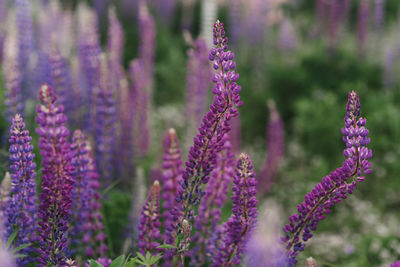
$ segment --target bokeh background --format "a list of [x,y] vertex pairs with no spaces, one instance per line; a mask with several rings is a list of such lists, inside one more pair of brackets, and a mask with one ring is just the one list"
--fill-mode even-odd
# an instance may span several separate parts
[[[266,131],[269,115],[267,101],[272,98],[283,121],[284,133],[284,158],[269,192],[261,197],[261,210],[275,209],[271,216],[277,217],[277,223],[283,226],[287,217],[296,210],[296,205],[302,201],[305,193],[342,162],[344,145],[341,138],[347,95],[350,90],[358,90],[363,115],[367,118],[371,141],[373,171],[348,200],[337,205],[327,219],[322,222],[299,261],[303,263],[306,256],[313,256],[321,266],[381,266],[400,259],[400,180],[399,176],[400,130],[400,0],[179,0],[149,0],[147,4],[156,24],[153,109],[150,116],[152,136],[150,153],[134,164],[143,168],[141,190],[146,191],[161,164],[161,139],[168,126],[176,128],[181,142],[187,152],[184,136],[187,120],[184,116],[188,51],[191,39],[201,35],[210,43],[213,23],[217,18],[225,23],[230,46],[236,57],[239,82],[243,89],[241,95],[244,105],[240,108],[241,150],[249,154],[259,172],[268,153]],[[108,9],[113,6],[123,27],[124,42],[123,51],[123,66],[128,69],[130,61],[137,57],[140,43],[138,19],[138,0],[53,1],[38,1],[32,1],[32,16],[34,29],[39,31],[42,18],[57,12],[73,15],[84,3],[95,10],[102,47],[106,47],[109,22]],[[123,252],[131,209],[132,193],[120,184],[108,189],[104,204],[105,223],[110,237],[110,254],[113,258]],[[5,116],[5,96],[4,77],[0,74],[0,133],[1,139],[0,162],[0,177],[8,168],[7,138],[9,125]],[[4,56],[10,48],[4,45],[4,37],[12,31],[13,1],[2,0],[0,16],[1,65],[3,73],[6,66]],[[36,101],[33,97],[26,102],[25,116],[32,133],[36,125],[33,119]],[[34,55],[39,56],[44,40],[34,39]],[[66,37],[64,56],[72,67],[69,45]],[[229,204],[224,218],[229,217]]]

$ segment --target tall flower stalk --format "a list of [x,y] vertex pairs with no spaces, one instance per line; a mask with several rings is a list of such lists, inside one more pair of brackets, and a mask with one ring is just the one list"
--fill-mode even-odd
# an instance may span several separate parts
[[6,239],[8,239],[16,229],[18,229],[17,236],[13,245],[16,247],[23,245],[29,245],[19,252],[27,257],[18,259],[18,265],[23,266],[33,259],[27,255],[33,250],[29,244],[34,241],[36,232],[37,214],[38,209],[37,204],[35,179],[36,175],[35,169],[36,165],[34,161],[33,146],[31,143],[32,138],[29,134],[29,132],[25,127],[25,123],[20,115],[16,114],[12,122],[9,141],[10,145],[10,166],[12,182],[11,194],[5,209],[5,223]]
[[38,262],[40,266],[55,265],[63,265],[65,262],[65,257],[68,241],[68,227],[71,208],[72,203],[71,198],[71,192],[73,188],[74,182],[72,174],[73,168],[71,161],[70,145],[67,140],[70,131],[65,127],[67,118],[64,114],[64,109],[62,105],[57,105],[56,100],[56,96],[48,85],[43,85],[40,90],[39,95],[41,104],[38,105],[36,121],[40,126],[35,130],[39,136],[39,146],[42,159],[43,170],[42,171],[42,191],[40,195],[39,216],[39,236]]
[[[162,188],[162,192],[161,196],[163,201],[162,210],[162,217],[165,231],[164,236],[164,243],[169,244],[174,244],[175,238],[174,234],[175,230],[175,226],[179,218],[181,210],[181,203],[176,203],[175,199],[178,193],[178,188],[182,181],[182,175],[183,169],[182,165],[181,152],[178,142],[178,138],[175,129],[170,128],[168,131],[164,141],[164,152],[162,168],[163,175]],[[164,258],[167,263],[171,264],[172,255],[172,251],[166,251]]]
[[160,206],[160,183],[156,180],[151,188],[149,193],[148,198],[142,209],[141,213],[140,222],[138,226],[139,233],[138,238],[138,246],[139,250],[143,255],[147,252],[153,253],[159,251],[158,247],[160,244],[162,236],[160,232],[159,210]]
[[284,138],[283,123],[277,110],[275,104],[271,99],[268,102],[269,113],[270,112],[269,118],[269,122],[267,128],[267,150],[268,152],[262,169],[258,178],[259,184],[259,194],[265,194],[269,191],[272,184],[274,180],[283,158],[284,150]]
[[223,138],[224,144],[222,149],[217,156],[217,167],[212,172],[210,181],[206,188],[205,193],[199,208],[199,212],[194,225],[197,231],[193,238],[193,243],[196,244],[194,249],[192,251],[192,258],[198,265],[202,265],[206,263],[206,255],[211,251],[207,251],[212,234],[216,231],[221,215],[221,210],[226,201],[230,183],[234,174],[233,165],[234,167],[234,156],[232,152],[232,146],[229,139],[229,135],[225,134]]
[[233,183],[232,210],[233,214],[229,219],[222,227],[222,238],[220,246],[211,266],[216,267],[222,266],[226,267],[234,264],[239,265],[244,252],[244,248],[252,230],[253,230],[256,224],[258,215],[256,207],[258,202],[256,198],[257,190],[256,186],[257,184],[252,164],[248,155],[242,153],[239,158],[235,172]]
[[283,228],[285,234],[281,238],[286,247],[287,255],[290,265],[296,264],[296,258],[299,252],[304,250],[305,244],[312,236],[312,231],[315,231],[320,221],[326,218],[326,214],[330,213],[334,204],[340,202],[354,192],[353,191],[358,183],[364,181],[363,175],[371,172],[369,159],[372,157],[372,151],[366,147],[370,142],[368,135],[369,131],[365,128],[366,123],[366,119],[361,116],[361,108],[357,92],[353,91],[349,93],[349,95],[346,109],[345,126],[342,130],[343,137],[346,147],[344,151],[344,155],[346,159],[340,167],[322,179],[322,181],[315,186],[313,190],[305,195],[305,201],[297,206],[298,212],[289,217],[290,223]]
[[194,144],[190,149],[185,171],[183,173],[183,180],[180,190],[180,195],[177,201],[182,204],[182,215],[177,226],[178,234],[183,232],[182,223],[185,219],[189,224],[194,220],[195,207],[199,205],[203,194],[202,189],[203,185],[208,183],[212,170],[216,167],[217,159],[217,154],[222,148],[224,144],[223,137],[230,129],[230,119],[239,115],[237,108],[242,105],[239,94],[241,88],[236,82],[240,76],[234,72],[236,64],[233,60],[234,54],[228,50],[228,39],[225,35],[225,31],[222,23],[218,20],[214,25],[214,44],[217,48],[212,48],[209,55],[209,59],[213,62],[213,67],[217,71],[212,79],[214,86],[212,90],[214,98],[209,110],[204,117],[198,133],[194,140]]

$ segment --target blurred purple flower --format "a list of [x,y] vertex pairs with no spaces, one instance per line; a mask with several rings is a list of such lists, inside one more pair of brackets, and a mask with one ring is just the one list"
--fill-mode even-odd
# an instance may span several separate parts
[[268,100],[268,106],[270,115],[269,116],[269,121],[267,129],[267,150],[268,152],[266,157],[265,162],[258,178],[259,183],[258,190],[259,194],[263,195],[268,193],[283,159],[284,153],[284,134],[283,123],[277,110],[275,104],[272,100]]

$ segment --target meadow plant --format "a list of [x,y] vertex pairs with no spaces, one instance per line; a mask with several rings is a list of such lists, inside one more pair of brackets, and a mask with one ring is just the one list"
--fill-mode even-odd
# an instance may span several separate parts
[[371,174],[371,164],[368,160],[372,157],[372,151],[366,147],[370,143],[369,132],[365,127],[367,120],[361,116],[361,108],[358,94],[354,91],[349,93],[346,109],[346,115],[344,119],[345,126],[342,130],[343,137],[346,147],[344,151],[344,155],[346,159],[340,167],[322,179],[322,181],[315,186],[313,190],[305,195],[305,201],[297,206],[298,212],[289,217],[290,222],[283,228],[284,234],[281,239],[285,243],[289,264],[292,265],[297,262],[296,258],[299,252],[303,251],[306,243],[313,235],[311,232],[317,230],[318,222],[326,218],[326,214],[330,213],[334,204],[340,202],[353,192],[358,183],[365,180],[364,174]]
[[43,85],[40,90],[39,95],[41,104],[38,105],[36,121],[40,126],[35,130],[39,136],[39,146],[42,158],[42,191],[39,196],[40,201],[39,210],[39,243],[38,256],[37,260],[40,266],[55,265],[61,265],[65,263],[65,258],[68,242],[68,237],[69,219],[72,205],[71,194],[74,184],[73,172],[74,168],[71,164],[71,158],[70,145],[68,141],[69,131],[66,126],[67,117],[63,114],[64,110],[63,106],[57,104],[56,99],[57,99],[52,90],[48,85]]

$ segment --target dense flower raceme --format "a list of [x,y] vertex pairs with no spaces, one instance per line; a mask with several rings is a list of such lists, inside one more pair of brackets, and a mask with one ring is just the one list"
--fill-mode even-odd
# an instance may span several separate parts
[[284,136],[283,123],[277,110],[275,104],[271,99],[268,102],[269,113],[270,111],[269,122],[267,128],[267,150],[268,152],[262,169],[258,178],[259,184],[258,194],[264,194],[268,192],[274,180],[283,158],[284,150]]
[[188,51],[188,62],[187,69],[188,69],[186,85],[186,92],[185,113],[188,123],[186,137],[186,143],[189,143],[195,134],[197,128],[200,123],[206,107],[206,102],[209,90],[210,81],[212,73],[208,57],[208,50],[206,42],[203,38],[199,37],[194,43],[194,47]]
[[88,160],[87,171],[87,178],[88,182],[87,184],[88,200],[89,198],[88,206],[89,212],[83,212],[83,218],[84,224],[82,227],[84,234],[81,241],[85,244],[85,255],[89,257],[93,257],[97,256],[104,257],[108,249],[105,243],[106,236],[104,232],[103,218],[101,212],[102,207],[101,200],[102,197],[99,191],[101,186],[100,185],[99,176],[93,156],[92,148],[88,145],[87,146],[88,153],[87,156]]
[[[175,201],[178,191],[178,187],[182,180],[182,174],[183,170],[182,165],[181,153],[178,142],[178,138],[175,130],[171,128],[168,131],[164,141],[164,152],[162,168],[162,191],[161,196],[163,200],[162,208],[163,210],[162,215],[165,232],[164,235],[164,243],[169,244],[174,244],[175,238],[174,234],[175,230],[175,226],[179,218],[180,214],[176,214],[176,212],[180,212],[181,204]],[[165,260],[168,261],[172,258],[170,251],[167,251],[165,255]]]
[[67,118],[64,114],[64,109],[62,105],[57,105],[56,101],[56,97],[51,89],[48,85],[43,85],[40,90],[39,95],[41,104],[37,108],[37,112],[36,122],[40,125],[36,130],[39,136],[39,146],[42,158],[42,163],[43,167],[42,174],[42,191],[40,195],[39,216],[39,255],[37,260],[40,266],[55,265],[60,265],[64,264],[68,240],[68,221],[72,203],[70,194],[73,188],[74,182],[72,175],[74,169],[71,163],[70,145],[67,140],[70,131],[65,126]]
[[138,237],[138,245],[139,250],[143,255],[147,252],[153,253],[159,251],[157,247],[161,244],[161,240],[162,236],[160,232],[160,226],[161,226],[159,218],[160,198],[160,183],[156,180],[150,190],[147,200],[142,209],[141,214],[140,221],[138,227],[139,232]]
[[6,111],[6,117],[11,124],[14,114],[23,114],[24,110],[24,103],[22,97],[22,90],[21,75],[14,59],[10,59],[5,61],[3,69],[4,73],[6,93],[5,98],[5,104],[7,108]]
[[319,221],[323,220],[334,204],[341,201],[353,192],[357,184],[365,179],[362,175],[371,173],[370,165],[368,161],[372,156],[372,151],[366,147],[370,143],[370,139],[367,137],[369,132],[365,127],[366,123],[366,119],[361,116],[360,104],[358,94],[353,90],[349,95],[346,109],[345,126],[342,130],[343,135],[343,139],[346,145],[344,152],[346,158],[341,167],[330,173],[328,176],[324,177],[320,183],[316,185],[312,191],[306,194],[304,202],[297,206],[298,212],[289,217],[290,223],[286,225],[283,229],[285,233],[281,240],[286,244],[287,256],[291,265],[297,262],[296,258],[299,251],[303,251],[305,246],[305,242],[312,237],[311,231],[315,231]]
[[217,21],[214,25],[214,44],[217,47],[210,50],[209,59],[213,61],[213,67],[217,71],[212,79],[214,86],[212,90],[214,98],[209,110],[204,117],[197,135],[194,139],[194,144],[190,149],[185,171],[183,173],[183,181],[181,184],[180,195],[177,201],[182,204],[183,215],[178,226],[178,233],[182,232],[182,223],[185,218],[190,224],[194,216],[194,207],[200,204],[200,201],[203,194],[201,187],[208,182],[211,171],[215,168],[217,159],[217,154],[222,148],[224,144],[223,136],[230,131],[230,121],[232,117],[238,116],[238,112],[237,107],[242,105],[239,94],[241,88],[236,82],[240,76],[234,72],[236,63],[233,60],[234,54],[228,50],[228,40],[225,36],[225,31],[221,22]]
[[[9,141],[10,145],[10,166],[12,182],[11,195],[5,209],[5,227],[6,234],[5,238],[8,239],[16,228],[18,232],[14,245],[16,247],[33,242],[35,238],[37,215],[37,210],[36,185],[35,181],[36,173],[35,171],[36,165],[33,161],[34,157],[33,150],[31,143],[32,138],[29,134],[29,132],[25,127],[25,123],[20,115],[16,114],[12,122]],[[31,260],[30,256],[18,260],[18,263],[21,267]],[[26,255],[33,250],[29,247],[19,252]]]
[[221,210],[225,203],[227,196],[230,183],[234,174],[233,167],[235,163],[234,160],[234,156],[231,150],[232,147],[229,139],[229,135],[225,134],[223,138],[224,142],[224,146],[217,156],[217,167],[212,171],[210,181],[206,188],[204,197],[202,199],[194,226],[197,231],[193,239],[193,243],[196,244],[194,249],[192,251],[192,258],[197,264],[201,265],[205,263],[206,259],[207,246],[210,246],[209,242],[210,238],[217,228],[221,215]]
[[73,222],[70,237],[70,247],[76,251],[71,251],[74,253],[79,252],[83,249],[86,256],[92,257],[104,255],[107,249],[104,243],[105,239],[105,234],[103,233],[102,216],[100,212],[101,207],[100,198],[98,191],[100,185],[98,181],[98,175],[95,168],[90,149],[83,134],[80,130],[76,130],[73,135],[71,147],[72,158],[71,163],[74,167],[73,178],[74,176],[75,184],[72,194],[73,203],[72,207],[73,213],[73,217],[71,221]]
[[229,219],[222,227],[222,239],[216,254],[213,259],[212,266],[216,267],[221,266],[231,266],[234,264],[240,264],[246,243],[252,231],[256,224],[258,215],[256,207],[258,201],[256,200],[257,189],[256,187],[257,183],[252,164],[248,155],[242,153],[239,158],[235,172],[233,183],[232,210],[233,214]]
[[107,61],[104,54],[101,57],[101,79],[99,87],[94,88],[95,100],[96,100],[95,107],[96,114],[94,115],[95,121],[96,119],[95,126],[94,139],[96,144],[95,149],[95,155],[97,166],[103,180],[103,186],[108,186],[111,182],[111,177],[113,169],[112,162],[113,151],[115,139],[114,137],[115,129],[115,103],[113,93],[110,89],[111,85],[109,77]]
[[135,101],[135,124],[134,128],[135,138],[135,145],[136,149],[135,154],[139,156],[144,156],[148,154],[150,148],[151,134],[151,127],[149,119],[152,108],[153,86],[154,51],[155,49],[155,24],[153,19],[148,10],[146,2],[140,0],[139,7],[138,22],[141,42],[140,42],[138,54],[139,54],[139,58],[131,62],[131,78],[134,86],[133,90]]

